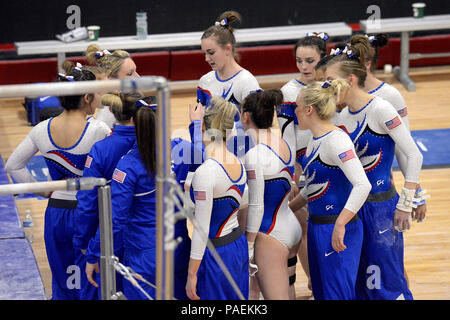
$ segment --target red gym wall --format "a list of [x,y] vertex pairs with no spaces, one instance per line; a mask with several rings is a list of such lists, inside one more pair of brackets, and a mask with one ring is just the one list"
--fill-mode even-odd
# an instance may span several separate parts
[[[132,56],[137,66],[138,73],[142,75],[157,75],[165,77],[172,81],[189,80],[197,80],[211,68],[205,61],[201,50],[187,50],[185,51],[168,51],[141,53],[133,53]],[[264,46],[241,48],[237,50],[240,56],[240,64],[255,75],[264,75],[290,73],[297,73],[293,51],[294,45],[270,45]],[[50,82],[56,79],[57,70],[56,65],[56,57],[44,59],[10,60],[0,61],[0,85],[39,82]],[[410,42],[410,53],[450,52],[450,34],[448,35],[441,35],[412,38]],[[379,50],[379,60],[376,68],[382,68],[384,64],[399,65],[400,61],[400,38],[391,38],[386,46]],[[440,58],[429,58],[410,61],[410,67],[442,65],[450,64],[450,56]],[[82,56],[69,59],[85,64],[86,60]],[[334,47],[332,43],[328,47]]]

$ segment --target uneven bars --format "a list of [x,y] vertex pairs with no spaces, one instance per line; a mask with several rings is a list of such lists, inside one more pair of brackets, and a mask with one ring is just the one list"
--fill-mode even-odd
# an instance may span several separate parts
[[107,181],[103,178],[72,178],[74,179],[61,180],[57,181],[39,182],[26,183],[10,184],[6,184],[0,185],[0,195],[14,194],[29,193],[33,193],[48,192],[58,190],[66,190],[70,191],[87,190],[91,189],[96,186],[101,186],[106,185]]
[[130,93],[144,90],[157,89],[163,88],[168,86],[167,81],[165,78],[157,76],[142,76],[142,77],[130,79],[106,80],[81,81],[69,82],[60,82],[12,85],[6,85],[0,86],[0,98],[14,98],[46,96],[63,96],[83,94],[94,92],[103,93],[114,91],[119,91],[123,93]]

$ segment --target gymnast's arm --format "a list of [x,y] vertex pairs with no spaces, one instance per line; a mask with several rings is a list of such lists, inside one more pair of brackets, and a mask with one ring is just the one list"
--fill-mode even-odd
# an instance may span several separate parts
[[195,201],[195,220],[192,238],[190,258],[188,270],[188,278],[186,286],[186,292],[188,297],[193,300],[198,300],[199,298],[196,292],[197,274],[206,246],[208,238],[210,221],[211,217],[213,202],[213,189],[215,181],[214,174],[209,166],[201,166],[196,171],[193,178],[192,185]]
[[[331,149],[331,154],[327,155],[331,158],[332,163],[336,165],[342,170],[346,177],[353,186],[346,203],[343,209],[336,220],[332,236],[332,245],[334,250],[338,252],[343,251],[346,247],[344,243],[345,226],[354,216],[360,209],[366,200],[369,193],[372,187],[367,177],[360,161],[356,154],[353,144],[349,137],[343,134],[344,135],[339,135],[335,141],[330,141]],[[347,153],[348,160],[342,161],[339,156],[343,153]]]
[[248,152],[245,157],[245,167],[247,175],[248,193],[248,210],[246,226],[246,231],[247,241],[251,243],[255,241],[256,236],[260,228],[264,213],[264,194],[265,184],[263,170],[260,159],[258,159],[258,145]]
[[36,131],[35,126],[26,137],[16,148],[10,156],[5,165],[5,170],[10,174],[13,179],[19,183],[26,183],[37,182],[26,167],[26,165],[31,158],[39,151],[37,146],[35,142],[35,135]]

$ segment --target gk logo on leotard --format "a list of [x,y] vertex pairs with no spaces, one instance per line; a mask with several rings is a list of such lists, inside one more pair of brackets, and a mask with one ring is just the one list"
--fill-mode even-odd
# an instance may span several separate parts
[[378,180],[377,182],[377,186],[384,185],[384,180]]
[[327,205],[326,207],[326,211],[333,209],[333,205]]
[[380,267],[376,265],[371,265],[367,267],[366,273],[371,275],[366,279],[366,285],[369,290],[378,289],[382,288],[381,287],[381,274]]
[[81,287],[81,275],[80,268],[76,265],[71,265],[66,269],[66,273],[71,275],[67,278],[66,285],[69,290],[70,289],[80,289]]

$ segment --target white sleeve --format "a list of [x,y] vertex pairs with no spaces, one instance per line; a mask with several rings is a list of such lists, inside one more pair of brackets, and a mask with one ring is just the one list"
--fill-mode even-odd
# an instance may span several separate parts
[[109,129],[113,128],[114,125],[117,121],[113,113],[110,111],[109,106],[104,106],[103,108],[98,110],[96,115],[95,118],[96,120],[100,121],[108,126]]
[[246,81],[242,84],[241,97],[240,103],[242,103],[244,100],[250,93],[261,90],[259,84],[254,76],[250,73],[249,73],[245,80]]
[[397,111],[397,112],[401,117],[408,130],[410,130],[410,126],[409,121],[407,107],[406,103],[403,97],[399,91],[394,87],[390,86],[391,91],[390,89],[389,99],[385,99],[392,104]]
[[343,172],[347,179],[349,180],[353,187],[351,192],[344,207],[354,213],[357,213],[366,200],[369,193],[372,187],[367,177],[359,158],[356,156],[356,152],[353,144],[349,137],[342,135],[339,140],[335,140],[332,144],[331,152],[332,162],[338,166]]
[[34,141],[33,137],[36,131],[35,126],[30,132],[27,136],[19,145],[13,152],[7,161],[5,165],[5,169],[11,176],[17,183],[22,183],[37,182],[26,167],[26,165],[28,162],[39,150],[37,146]]
[[257,150],[254,146],[254,150],[250,150],[245,157],[245,167],[247,175],[248,193],[248,211],[247,216],[246,231],[252,233],[258,232],[263,218],[264,210],[264,193],[265,185],[263,171],[258,158]]
[[[407,162],[408,160],[406,155],[400,151],[399,147],[396,144],[395,149],[395,153],[398,163],[400,169],[403,175],[404,177],[406,173]],[[410,131],[409,119],[408,118],[406,104],[403,109],[397,111],[399,114],[403,122],[409,131]]]
[[379,126],[394,140],[396,148],[405,155],[406,160],[403,165],[402,163],[405,181],[409,182],[418,183],[423,157],[413,139],[409,131],[396,111],[391,105],[389,109],[388,107],[378,108],[376,116],[379,122]]
[[[190,255],[191,259],[201,260],[205,251],[208,237],[213,203],[213,199],[214,175],[208,166],[203,165],[195,171],[192,182],[192,186],[195,200],[195,216],[197,227],[194,225],[192,237],[191,251]],[[201,227],[201,232],[197,229]]]

